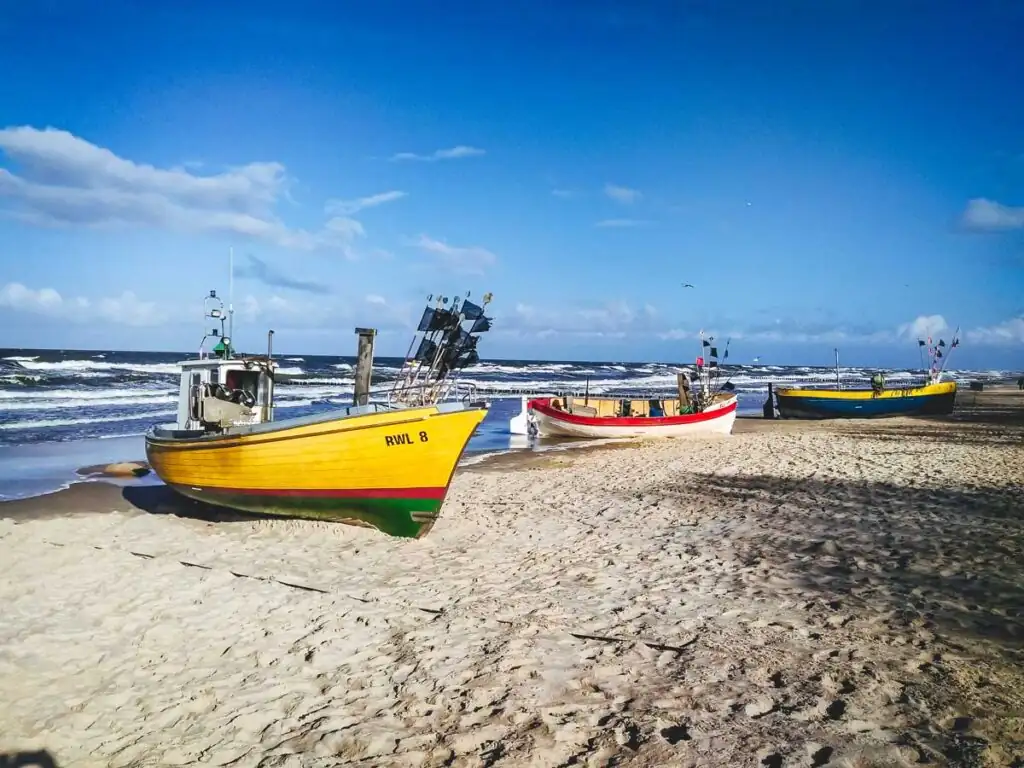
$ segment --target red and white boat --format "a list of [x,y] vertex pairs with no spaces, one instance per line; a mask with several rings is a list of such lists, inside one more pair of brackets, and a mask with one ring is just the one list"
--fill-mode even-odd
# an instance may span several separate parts
[[[696,372],[700,386],[695,390],[691,388],[689,373],[682,371],[677,372],[677,398],[655,393],[612,396],[591,396],[589,390],[589,379],[583,396],[568,394],[557,396],[523,397],[521,412],[509,421],[512,435],[533,434],[539,437],[612,438],[676,437],[719,434],[730,435],[737,415],[738,399],[730,382],[717,386],[721,372],[713,336],[705,339],[703,330],[700,335],[702,354],[696,358]],[[729,358],[727,341],[723,360]],[[710,359],[706,364],[703,353],[706,349]]]
[[679,413],[678,400],[656,399],[633,400],[614,398],[587,398],[586,404],[576,404],[571,397],[555,397],[535,398],[526,402],[527,419],[539,437],[612,438],[651,437],[674,437],[715,434],[727,435],[731,433],[737,412],[737,398],[735,394],[720,393],[701,413]]

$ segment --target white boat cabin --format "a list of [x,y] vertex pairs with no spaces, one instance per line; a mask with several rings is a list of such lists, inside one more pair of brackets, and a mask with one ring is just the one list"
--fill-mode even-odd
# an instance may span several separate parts
[[262,424],[273,421],[273,372],[277,364],[265,360],[255,361],[236,358],[225,359],[215,357],[182,361],[176,429],[186,431],[200,430],[208,432],[218,432],[234,427]]

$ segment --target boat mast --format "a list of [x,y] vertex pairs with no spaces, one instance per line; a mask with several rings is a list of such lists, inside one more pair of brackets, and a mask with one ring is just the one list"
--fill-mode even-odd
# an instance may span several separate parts
[[959,343],[959,335],[960,327],[957,326],[952,339],[950,348],[944,356],[942,356],[942,362],[938,370],[935,374],[934,384],[941,381],[941,377],[944,371],[946,364],[953,349],[957,347]]
[[229,247],[229,286],[228,319],[228,340],[225,346],[225,359],[232,357],[233,331],[233,283],[234,279],[233,258],[233,247]]
[[836,377],[836,381],[837,389],[841,389],[840,376],[840,368],[839,361],[838,348],[834,348],[835,360]]

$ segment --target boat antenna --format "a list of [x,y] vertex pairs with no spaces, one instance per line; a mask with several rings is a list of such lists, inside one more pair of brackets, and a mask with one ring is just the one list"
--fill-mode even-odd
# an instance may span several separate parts
[[[942,363],[939,369],[936,373],[935,380],[936,383],[941,380],[941,376],[949,359],[952,349],[955,349],[959,344],[959,336],[960,328],[958,325],[952,339],[949,351],[943,356],[940,351],[936,348],[938,356],[942,358]],[[942,339],[940,339],[940,346],[944,346]]]
[[225,343],[225,359],[232,357],[233,333],[233,285],[234,279],[233,256],[233,247],[229,247],[229,286],[228,309],[228,337]]

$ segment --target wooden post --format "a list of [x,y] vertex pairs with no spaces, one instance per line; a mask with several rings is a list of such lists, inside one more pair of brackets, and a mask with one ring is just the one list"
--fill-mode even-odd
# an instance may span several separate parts
[[373,364],[373,351],[376,329],[368,328],[356,328],[355,331],[358,336],[358,342],[354,389],[354,405],[359,406],[368,404]]
[[768,390],[767,399],[763,405],[763,418],[768,419],[775,419],[775,406],[774,401],[773,382],[768,382]]
[[691,404],[690,401],[690,391],[688,379],[685,373],[679,372],[677,375],[677,385],[679,404],[680,410],[684,409]]
[[261,421],[265,423],[273,420],[273,372],[272,363],[273,341],[274,330],[269,330],[267,340],[267,360],[268,364],[264,389]]

